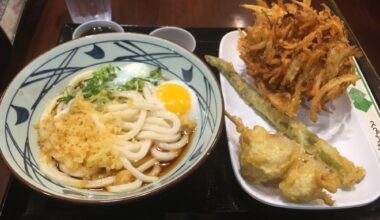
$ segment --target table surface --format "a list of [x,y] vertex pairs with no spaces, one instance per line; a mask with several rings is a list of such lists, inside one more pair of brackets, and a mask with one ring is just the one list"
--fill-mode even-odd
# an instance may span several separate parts
[[[187,27],[243,27],[252,23],[252,17],[249,11],[242,9],[239,5],[245,3],[252,3],[252,0],[157,0],[112,0],[112,12],[113,20],[121,24],[148,26],[158,26],[169,25]],[[64,0],[34,0],[28,2],[22,18],[16,38],[11,58],[11,62],[6,71],[1,77],[0,88],[0,95],[15,75],[26,65],[35,58],[45,52],[52,48],[57,44],[61,29],[65,23],[72,23],[66,8]],[[367,56],[377,72],[380,73],[380,25],[380,1],[370,0],[335,0],[335,1],[362,47]],[[0,159],[0,199],[4,196],[7,184],[11,174]],[[319,1],[313,1],[313,5],[319,5]]]

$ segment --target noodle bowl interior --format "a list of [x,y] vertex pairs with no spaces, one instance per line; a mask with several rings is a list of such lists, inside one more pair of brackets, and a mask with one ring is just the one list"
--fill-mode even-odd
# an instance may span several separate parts
[[165,80],[160,69],[149,69],[145,64],[131,63],[121,68],[109,65],[101,67],[93,71],[82,73],[75,77],[68,85],[64,92],[50,102],[43,112],[39,123],[36,127],[38,134],[38,141],[40,148],[40,169],[47,177],[56,182],[70,187],[93,189],[102,189],[112,192],[126,192],[138,189],[145,183],[150,183],[159,179],[165,167],[175,162],[187,146],[196,126],[196,119],[197,99],[192,90],[182,82]]

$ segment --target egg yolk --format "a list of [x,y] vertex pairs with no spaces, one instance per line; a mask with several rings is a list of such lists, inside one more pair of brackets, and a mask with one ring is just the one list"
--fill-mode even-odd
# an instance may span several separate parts
[[162,102],[165,108],[169,111],[178,115],[181,115],[186,113],[190,110],[191,106],[191,96],[187,90],[187,89],[177,84],[170,83],[166,83],[156,88],[155,93],[156,93],[156,97]]

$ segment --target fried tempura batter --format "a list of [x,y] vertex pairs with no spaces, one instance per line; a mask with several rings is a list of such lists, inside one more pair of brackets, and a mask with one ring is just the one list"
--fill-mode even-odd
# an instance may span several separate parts
[[240,164],[240,171],[243,177],[248,181],[258,183],[263,183],[274,180],[280,180],[279,188],[284,197],[290,201],[298,203],[309,202],[318,199],[323,200],[325,204],[333,206],[334,202],[326,191],[335,193],[340,186],[339,179],[334,172],[332,172],[326,164],[312,155],[307,154],[304,150],[303,146],[285,136],[281,133],[271,134],[260,126],[256,126],[252,129],[245,127],[239,118],[226,113],[229,119],[235,124],[240,135],[239,141],[240,147],[240,152],[239,156]]
[[235,124],[240,135],[240,160],[241,174],[248,180],[254,182],[261,183],[280,178],[283,176],[295,160],[303,154],[303,147],[280,133],[272,134],[268,132],[263,128],[259,126],[255,126],[252,130],[244,126],[240,119],[228,114],[227,115]]
[[318,160],[317,160],[312,157],[307,155],[303,155],[303,157],[299,158],[292,166],[284,177],[282,181],[280,182],[279,187],[285,198],[291,201],[300,203],[312,201],[317,199],[321,199],[328,205],[333,205],[334,201],[332,200],[330,195],[323,190],[325,189],[332,193],[336,192],[338,185],[336,179],[326,166]]
[[351,57],[361,55],[360,51],[349,44],[344,25],[340,18],[334,15],[326,5],[322,5],[324,9],[318,12],[310,6],[310,0],[299,1],[294,0],[289,3],[279,1],[268,6],[263,0],[258,0],[256,5],[243,5],[243,7],[252,10],[256,21],[253,25],[246,27],[239,40],[238,47],[241,57],[247,66],[248,75],[252,76],[257,87],[279,110],[291,117],[295,117],[302,100],[310,100],[310,119],[315,122],[319,111],[326,109],[325,104],[329,101],[334,99],[344,92],[348,86],[360,78],[355,75],[354,66]]

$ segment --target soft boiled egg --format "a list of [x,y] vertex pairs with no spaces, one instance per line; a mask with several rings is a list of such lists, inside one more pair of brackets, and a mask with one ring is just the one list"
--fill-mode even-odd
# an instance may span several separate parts
[[187,118],[192,120],[196,118],[197,114],[198,102],[194,91],[190,88],[184,83],[180,81],[176,81],[168,81],[164,82],[157,86],[154,90],[154,95],[158,101],[162,104],[165,109],[180,116],[186,116]]

